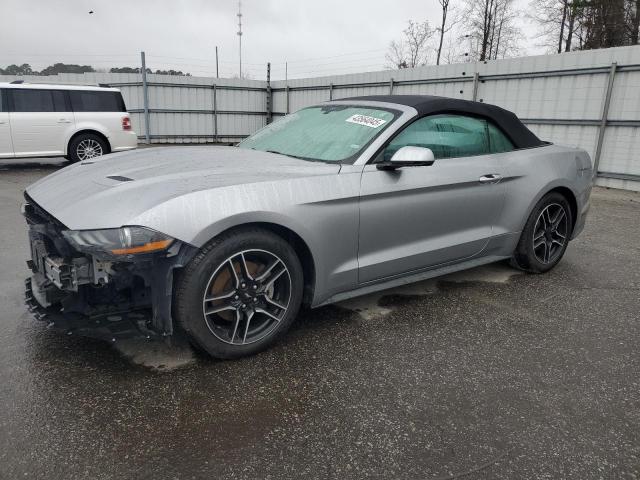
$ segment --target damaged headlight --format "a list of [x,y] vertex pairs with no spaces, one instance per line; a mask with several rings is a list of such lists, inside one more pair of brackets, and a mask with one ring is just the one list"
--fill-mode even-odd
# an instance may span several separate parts
[[92,253],[107,253],[113,255],[125,255],[151,253],[167,249],[174,242],[173,238],[161,233],[147,228],[134,226],[115,229],[87,230],[67,230],[62,232],[65,237],[77,250]]

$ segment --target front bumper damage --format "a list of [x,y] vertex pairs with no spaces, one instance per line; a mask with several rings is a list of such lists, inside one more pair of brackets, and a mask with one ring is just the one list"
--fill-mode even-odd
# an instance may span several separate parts
[[36,319],[46,321],[49,326],[68,334],[74,334],[111,341],[134,337],[165,337],[174,334],[171,312],[174,278],[175,271],[188,263],[196,252],[196,248],[183,242],[175,241],[166,251],[132,256],[123,259],[105,258],[76,251],[60,233],[67,228],[28,198],[23,212],[28,224],[32,258],[27,263],[33,275],[25,281],[25,301],[28,309]]

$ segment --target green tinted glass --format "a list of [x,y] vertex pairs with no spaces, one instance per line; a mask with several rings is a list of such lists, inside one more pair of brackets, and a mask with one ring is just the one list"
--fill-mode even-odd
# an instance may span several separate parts
[[494,125],[490,123],[488,125],[489,142],[490,152],[493,153],[498,153],[510,151],[514,150],[514,147],[512,143],[505,135],[505,134]]
[[288,116],[264,128],[240,143],[238,147],[265,151],[269,151],[306,159],[328,161],[344,161],[356,156],[395,119],[397,113],[386,109],[340,105],[330,105],[326,106],[306,108]]
[[494,126],[482,119],[457,115],[446,115],[442,114],[426,117],[418,120],[410,125],[391,141],[384,154],[384,158],[387,162],[396,151],[405,146],[416,146],[428,148],[432,150],[436,159],[470,156],[508,151],[513,149],[511,142]]

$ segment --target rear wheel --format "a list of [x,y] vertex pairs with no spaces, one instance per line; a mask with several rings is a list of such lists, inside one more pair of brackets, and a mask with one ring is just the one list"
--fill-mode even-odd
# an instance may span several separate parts
[[72,162],[82,161],[101,156],[109,153],[109,146],[104,139],[97,135],[89,133],[83,133],[85,134],[80,134],[73,138],[69,145],[67,158]]
[[187,265],[177,285],[175,299],[177,321],[194,343],[214,357],[228,359],[252,354],[267,348],[286,332],[295,319],[301,303],[303,290],[303,274],[300,262],[292,248],[281,238],[268,231],[260,229],[248,229],[224,235],[212,241]]
[[518,268],[535,273],[541,273],[551,270],[562,258],[568,245],[573,226],[573,220],[570,206],[565,197],[557,192],[551,192],[543,197],[532,211],[523,231],[512,260],[512,264]]

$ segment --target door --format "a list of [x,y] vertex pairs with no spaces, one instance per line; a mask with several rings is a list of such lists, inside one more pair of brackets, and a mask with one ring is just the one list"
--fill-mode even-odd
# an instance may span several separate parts
[[74,128],[74,118],[66,100],[66,93],[62,90],[50,90],[30,88],[9,89],[11,106],[9,114],[13,144],[16,157],[29,156],[55,156],[64,154],[66,143]]
[[375,161],[389,160],[399,148],[410,145],[431,148],[436,159],[432,166],[405,167],[392,171],[378,170],[374,164],[365,165],[361,179],[359,254],[359,282],[364,283],[461,260],[481,254],[492,235],[492,228],[503,207],[505,188],[500,182],[503,156],[494,153],[512,150],[513,146],[505,135],[484,119],[448,114],[425,117],[410,124],[392,140]]
[[11,133],[9,121],[9,115],[7,105],[7,101],[5,97],[5,91],[0,89],[0,158],[9,158],[14,156],[13,148],[11,138]]

